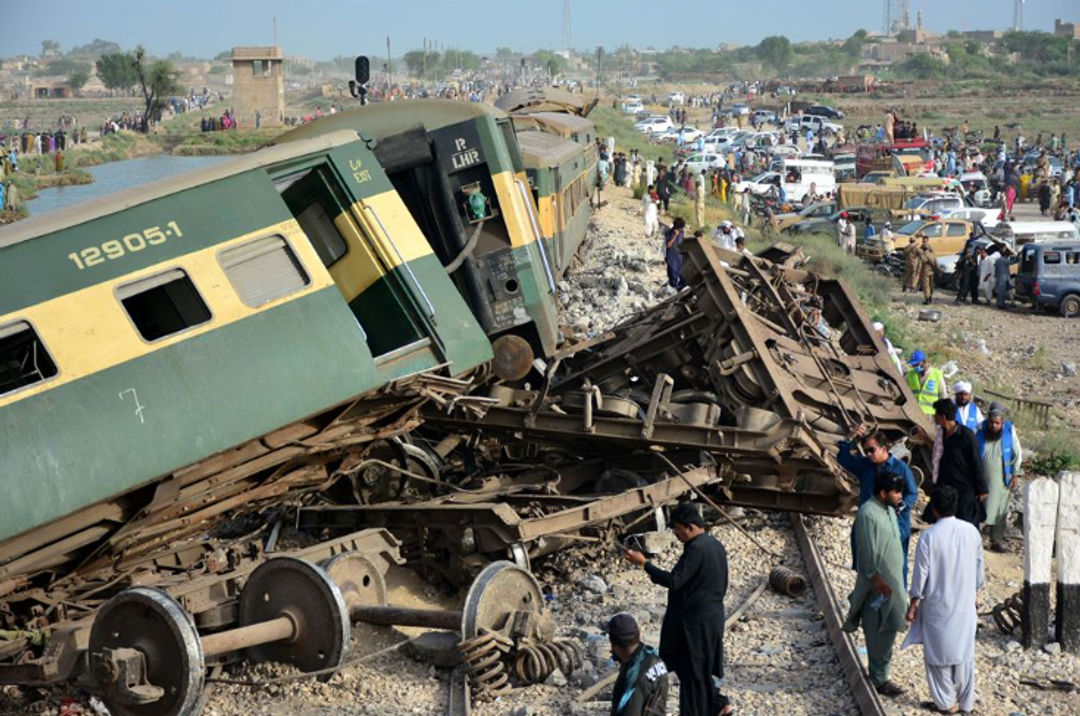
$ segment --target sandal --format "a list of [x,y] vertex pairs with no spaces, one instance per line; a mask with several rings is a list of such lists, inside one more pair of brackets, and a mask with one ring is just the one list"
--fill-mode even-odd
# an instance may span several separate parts
[[920,703],[920,707],[935,713],[946,714],[957,714],[959,711],[957,706],[950,710],[945,710],[939,709],[934,701],[928,700]]

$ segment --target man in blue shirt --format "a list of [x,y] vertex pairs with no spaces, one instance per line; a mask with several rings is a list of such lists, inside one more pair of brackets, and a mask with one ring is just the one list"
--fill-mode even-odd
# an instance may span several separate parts
[[[903,501],[897,508],[898,524],[904,556],[904,580],[907,585],[908,561],[908,548],[911,532],[910,517],[918,496],[918,489],[911,471],[907,464],[890,454],[885,436],[881,431],[869,432],[867,425],[861,424],[855,428],[847,439],[840,442],[838,460],[843,467],[859,479],[860,489],[858,504],[861,505],[872,497],[875,477],[882,470],[891,471],[901,476],[904,482]],[[861,441],[864,455],[860,455],[855,453],[856,441]],[[852,541],[852,552],[854,561],[854,541]]]

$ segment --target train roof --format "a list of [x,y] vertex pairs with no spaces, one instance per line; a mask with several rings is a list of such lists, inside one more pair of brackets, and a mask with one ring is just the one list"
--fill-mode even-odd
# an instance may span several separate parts
[[519,144],[523,158],[527,163],[550,166],[556,166],[580,156],[583,149],[581,145],[552,134],[534,131],[528,131],[517,134]]
[[337,112],[323,117],[288,132],[271,141],[272,145],[291,142],[345,129],[362,132],[364,136],[379,139],[421,124],[429,131],[471,120],[486,117],[499,119],[507,116],[505,112],[484,104],[442,99],[418,99],[389,102],[382,102]]
[[574,94],[564,90],[556,88],[544,87],[540,88],[523,88],[515,89],[499,97],[495,103],[496,107],[512,114],[521,112],[527,109],[529,113],[547,111],[553,111],[583,116],[587,115],[595,106],[598,102],[595,98],[587,99],[581,94]]
[[570,114],[555,112],[538,112],[521,115],[514,115],[515,126],[527,126],[532,123],[540,128],[546,127],[562,129],[571,132],[595,130],[595,123],[588,119]]
[[276,163],[297,156],[333,148],[359,139],[356,130],[323,134],[304,140],[302,144],[292,144],[262,149],[253,153],[209,167],[181,173],[167,178],[147,183],[140,188],[121,191],[35,216],[0,228],[0,249],[122,211],[172,194]]

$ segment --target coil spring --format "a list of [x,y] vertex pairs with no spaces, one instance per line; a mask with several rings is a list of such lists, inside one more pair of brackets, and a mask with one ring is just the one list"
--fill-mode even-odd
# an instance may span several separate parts
[[993,619],[1002,633],[1008,635],[1014,633],[1021,623],[1024,603],[1022,594],[1018,592],[993,607],[992,612]]
[[583,665],[583,655],[577,643],[570,640],[556,639],[519,647],[515,658],[514,672],[518,679],[527,684],[542,683],[557,669],[567,676]]
[[511,641],[496,632],[490,632],[459,643],[458,649],[469,675],[475,698],[481,700],[509,694],[512,690],[503,660],[505,655],[509,653],[513,645]]

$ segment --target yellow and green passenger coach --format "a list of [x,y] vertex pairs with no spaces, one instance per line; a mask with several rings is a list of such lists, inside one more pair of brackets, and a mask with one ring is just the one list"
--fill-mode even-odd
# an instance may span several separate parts
[[[152,482],[178,469],[365,394],[402,377],[444,366],[450,375],[460,375],[492,359],[490,343],[364,139],[345,130],[269,148],[210,168],[20,222],[0,230],[0,551],[14,536]],[[508,174],[500,190],[514,198],[515,178]],[[90,540],[98,533],[86,525],[72,540]]]

